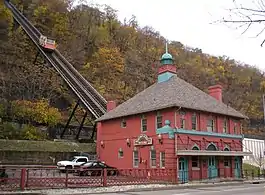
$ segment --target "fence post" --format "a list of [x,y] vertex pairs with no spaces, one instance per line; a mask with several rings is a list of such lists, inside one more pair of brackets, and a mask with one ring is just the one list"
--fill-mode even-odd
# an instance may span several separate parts
[[68,174],[69,170],[67,169],[66,168],[66,172],[65,183],[65,187],[68,188]]
[[29,172],[30,172],[28,168],[26,171],[26,182],[25,186],[28,187],[29,176]]
[[20,188],[22,191],[25,190],[25,186],[26,174],[26,169],[24,168],[22,168],[21,171],[20,186]]
[[107,186],[107,170],[105,167],[103,170],[103,185],[104,187]]

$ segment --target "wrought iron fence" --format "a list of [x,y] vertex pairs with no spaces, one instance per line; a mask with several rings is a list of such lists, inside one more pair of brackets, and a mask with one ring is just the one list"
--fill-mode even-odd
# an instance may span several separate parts
[[174,169],[92,169],[85,170],[77,169],[67,170],[63,172],[54,167],[38,167],[34,168],[32,167],[28,168],[22,167],[3,167],[0,172],[0,191],[16,190],[37,189],[64,188],[70,188],[95,187],[121,185],[148,184],[175,184],[180,183],[209,181],[216,180],[223,181],[221,180],[250,179],[252,180],[265,178],[265,170],[260,171],[254,170],[246,170],[239,172],[230,168],[182,171]]

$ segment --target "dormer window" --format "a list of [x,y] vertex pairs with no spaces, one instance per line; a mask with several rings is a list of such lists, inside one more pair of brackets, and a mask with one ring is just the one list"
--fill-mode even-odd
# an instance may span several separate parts
[[127,124],[125,119],[122,119],[121,123],[121,127],[124,128],[126,128]]
[[163,118],[160,112],[157,112],[156,121],[156,126],[157,128],[161,128],[163,126],[162,122]]

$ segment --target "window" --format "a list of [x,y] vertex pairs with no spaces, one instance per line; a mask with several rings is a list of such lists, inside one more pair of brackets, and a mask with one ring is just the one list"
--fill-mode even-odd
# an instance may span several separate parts
[[230,165],[230,157],[225,156],[224,159],[224,165],[225,167],[229,167]]
[[153,168],[157,167],[156,166],[156,151],[155,150],[151,150],[150,153],[150,166]]
[[223,133],[228,133],[228,127],[227,120],[225,117],[223,120]]
[[180,127],[181,129],[185,129],[185,114],[187,114],[183,111],[181,111],[180,114]]
[[199,166],[199,157],[197,156],[192,156],[192,167],[194,168],[198,168]]
[[127,124],[125,119],[122,119],[121,123],[121,127],[124,128],[126,128]]
[[[194,168],[198,168],[199,166],[199,157],[197,156],[192,156],[192,167]],[[199,150],[199,148],[196,144],[195,146],[193,146],[192,150]]]
[[230,151],[228,147],[226,146],[224,149],[224,151]]
[[120,148],[118,153],[118,157],[121,158],[123,158],[124,154],[122,149]]
[[87,162],[87,158],[80,158],[75,162]]
[[162,126],[162,120],[163,118],[161,114],[159,113],[161,112],[157,112],[156,121],[156,126],[157,128],[161,128]]
[[211,118],[208,119],[207,126],[207,131],[210,132],[214,132],[215,130],[215,119],[211,117]]
[[196,113],[193,113],[192,116],[191,120],[192,124],[192,130],[197,130],[197,118]]
[[133,151],[133,167],[139,167],[139,154],[137,150]]
[[160,152],[160,168],[165,168],[165,152]]
[[234,122],[234,129],[233,127],[234,134],[237,134],[237,124],[238,123]]
[[145,116],[143,115],[142,114],[141,123],[141,128],[142,132],[146,132],[147,130],[147,120]]
[[199,147],[195,145],[196,146],[193,146],[192,150],[199,150]]

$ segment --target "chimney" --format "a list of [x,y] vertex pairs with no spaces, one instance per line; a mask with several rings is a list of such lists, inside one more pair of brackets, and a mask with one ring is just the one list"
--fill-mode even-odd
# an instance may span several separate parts
[[219,101],[222,102],[222,86],[220,85],[216,85],[208,87],[208,91],[209,95],[213,97]]
[[116,108],[116,102],[114,101],[108,101],[107,104],[107,112],[108,112]]

